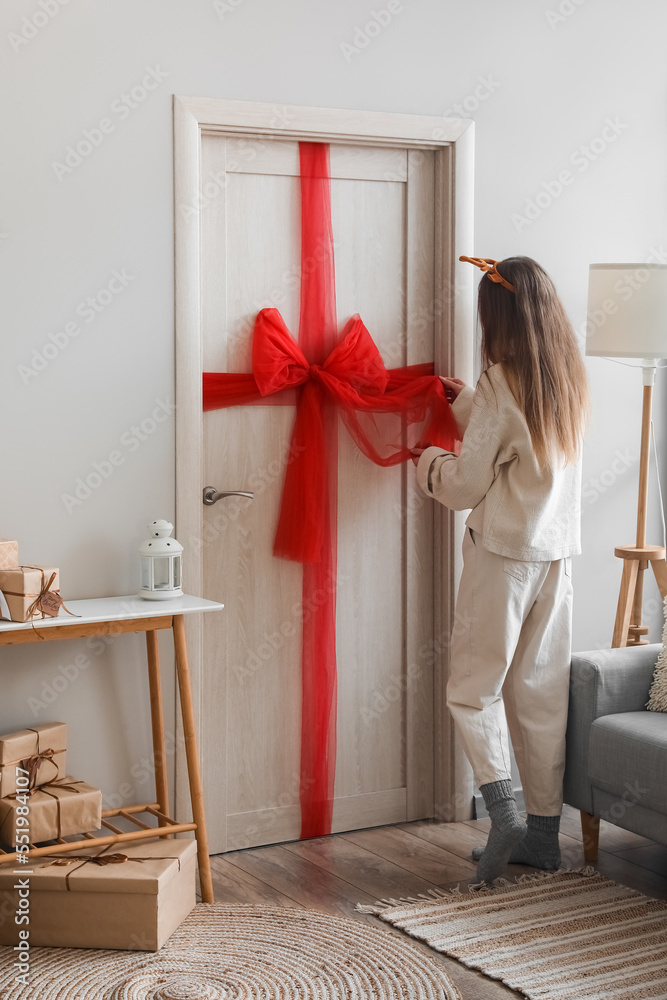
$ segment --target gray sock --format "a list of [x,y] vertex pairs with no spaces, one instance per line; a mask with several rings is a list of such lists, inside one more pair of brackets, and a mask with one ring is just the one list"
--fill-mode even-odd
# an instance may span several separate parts
[[[527,819],[527,834],[512,850],[509,857],[509,863],[525,864],[545,870],[558,870],[561,865],[561,856],[558,837],[560,821],[560,816],[550,816],[546,817],[528,814]],[[484,848],[474,848],[472,854],[473,860],[479,860],[484,852]]]
[[490,883],[505,871],[511,853],[516,844],[523,839],[526,833],[526,825],[518,813],[510,779],[506,779],[482,785],[480,790],[492,821],[491,829],[486,846],[479,860],[477,871],[477,880]]

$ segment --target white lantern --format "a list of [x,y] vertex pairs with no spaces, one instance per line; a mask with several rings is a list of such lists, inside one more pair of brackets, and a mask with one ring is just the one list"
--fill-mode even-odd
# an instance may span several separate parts
[[140,545],[140,588],[137,596],[152,600],[163,600],[182,596],[182,558],[183,546],[175,539],[170,537],[173,527],[171,523],[163,519],[159,519],[152,522],[147,526],[151,537]]

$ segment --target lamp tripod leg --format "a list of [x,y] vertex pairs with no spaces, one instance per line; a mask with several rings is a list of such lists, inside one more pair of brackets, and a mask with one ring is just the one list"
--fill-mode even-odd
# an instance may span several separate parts
[[632,613],[635,606],[635,598],[639,569],[639,560],[633,559],[624,559],[622,578],[612,642],[612,649],[628,645],[628,632],[631,622]]
[[643,395],[636,542],[635,546],[617,546],[614,551],[615,556],[623,559],[623,570],[612,643],[613,648],[618,647],[644,645],[649,628],[642,624],[643,576],[650,561],[663,599],[667,598],[667,567],[665,547],[646,544],[648,489],[652,395],[657,361],[646,357],[642,363],[644,388]]
[[655,578],[663,601],[667,598],[667,561],[664,559],[658,559],[651,562]]

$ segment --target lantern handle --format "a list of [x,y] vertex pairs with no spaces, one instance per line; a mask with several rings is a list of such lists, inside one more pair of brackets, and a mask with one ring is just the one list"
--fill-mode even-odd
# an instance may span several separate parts
[[254,493],[242,491],[228,491],[218,492],[215,487],[208,486],[203,489],[203,493],[202,497],[204,505],[213,505],[220,499],[233,496],[242,496],[250,499],[254,499]]

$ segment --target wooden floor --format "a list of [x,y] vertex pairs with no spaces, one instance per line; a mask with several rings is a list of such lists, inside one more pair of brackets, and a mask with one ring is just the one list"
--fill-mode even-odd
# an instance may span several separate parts
[[[310,840],[229,853],[211,858],[216,900],[237,903],[262,903],[290,907],[309,908],[362,920],[403,936],[371,915],[356,912],[356,903],[372,903],[381,898],[414,896],[433,887],[447,888],[468,883],[475,870],[470,854],[472,847],[485,844],[489,819],[452,824],[441,824],[425,821],[359,831]],[[601,826],[599,859],[595,867],[603,874],[652,896],[667,899],[667,848],[603,822]],[[519,996],[513,991],[417,943],[412,942],[442,964],[465,1000],[490,1000]],[[578,813],[566,806],[561,824],[561,847],[564,867],[580,867],[584,862]],[[530,870],[523,866],[509,866],[508,877]]]

